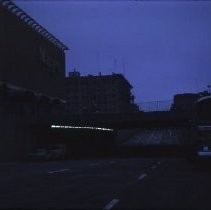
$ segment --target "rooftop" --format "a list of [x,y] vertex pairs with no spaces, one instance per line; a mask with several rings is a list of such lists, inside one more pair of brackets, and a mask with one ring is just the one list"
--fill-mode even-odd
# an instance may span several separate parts
[[0,6],[1,6],[16,16],[22,21],[41,35],[60,49],[64,51],[64,50],[68,50],[68,47],[65,45],[60,41],[56,38],[43,27],[21,9],[10,0],[0,0]]
[[84,75],[83,76],[77,71],[72,71],[74,72],[69,72],[69,77],[67,78],[75,79],[79,78],[84,79],[88,79],[92,78],[93,79],[98,79],[99,81],[100,77],[102,79],[109,79],[113,78],[120,79],[126,82],[130,87],[130,88],[134,88],[132,86],[124,76],[125,75],[114,73],[113,73],[109,75],[102,75],[100,72],[99,75],[90,75],[92,74]]

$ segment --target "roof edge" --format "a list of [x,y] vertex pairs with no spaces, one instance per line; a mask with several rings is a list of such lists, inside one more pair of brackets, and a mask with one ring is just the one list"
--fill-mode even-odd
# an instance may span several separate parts
[[14,3],[10,0],[0,0],[0,6],[2,6],[10,12],[15,15],[22,21],[25,23],[34,30],[45,38],[50,42],[54,44],[55,46],[64,51],[67,50],[69,50],[69,48],[53,35],[49,32],[42,26],[32,18],[25,12]]

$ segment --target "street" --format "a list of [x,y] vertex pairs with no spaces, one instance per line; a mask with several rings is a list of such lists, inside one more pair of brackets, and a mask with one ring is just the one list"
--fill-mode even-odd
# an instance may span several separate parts
[[0,208],[4,208],[47,209],[109,209],[211,209],[210,199],[211,189],[211,171],[209,167],[203,168],[195,166],[184,159],[168,158],[137,158],[125,159],[100,159],[78,160],[72,160],[49,162],[22,162],[0,163]]

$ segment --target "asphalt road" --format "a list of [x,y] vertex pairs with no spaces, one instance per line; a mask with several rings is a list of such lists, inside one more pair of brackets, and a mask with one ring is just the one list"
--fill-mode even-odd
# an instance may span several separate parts
[[211,171],[209,167],[203,168],[197,167],[182,159],[130,158],[132,159],[104,159],[82,160],[71,160],[59,162],[25,163],[0,163],[0,208],[33,209],[92,209],[211,209]]

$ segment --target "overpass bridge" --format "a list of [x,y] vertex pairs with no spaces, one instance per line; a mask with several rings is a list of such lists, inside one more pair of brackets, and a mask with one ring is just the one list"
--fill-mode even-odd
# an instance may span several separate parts
[[[188,144],[189,131],[191,120],[191,115],[187,113],[165,112],[138,112],[140,113],[124,114],[104,114],[67,115],[56,117],[36,122],[38,123],[32,125],[32,129],[38,140],[37,144],[62,143],[66,144],[70,151],[69,156],[80,154],[87,155],[87,154],[98,155],[108,154],[106,155],[135,156],[143,154],[150,154],[163,153],[175,154],[184,149],[184,145]],[[73,147],[75,151],[71,151]]]
[[191,122],[191,114],[186,112],[186,113],[179,112],[163,111],[159,111],[157,112],[139,112],[135,113],[113,114],[94,114],[72,115],[64,115],[56,116],[42,120],[42,124],[44,122],[48,124],[64,125],[81,126],[86,126],[101,127],[115,129],[143,128],[152,128],[175,127],[189,127]]
[[[94,114],[74,115],[52,113],[45,110],[38,113],[24,112],[17,112],[18,106],[17,110],[9,109],[11,112],[5,112],[2,108],[1,116],[4,121],[1,128],[2,140],[5,145],[1,151],[1,158],[19,159],[31,152],[36,148],[42,148],[50,144],[65,144],[68,158],[96,156],[110,157],[114,156],[121,157],[132,157],[139,156],[144,154],[148,155],[163,154],[176,154],[184,148],[181,144],[183,143],[179,138],[189,129],[191,116],[186,113],[166,112],[145,112],[118,114]],[[53,129],[51,125],[64,126],[62,129]],[[4,107],[8,109],[10,107],[6,106]]]

